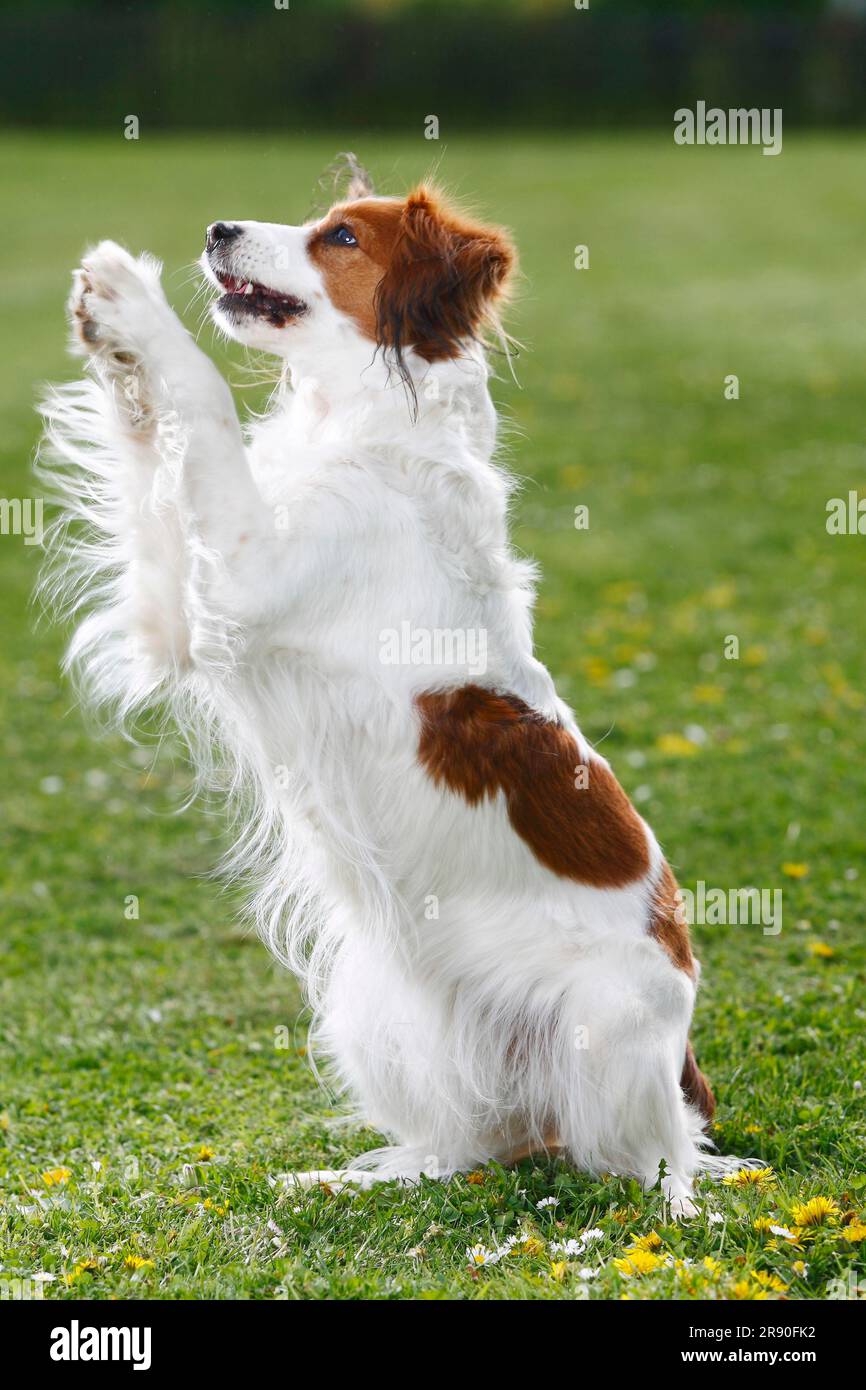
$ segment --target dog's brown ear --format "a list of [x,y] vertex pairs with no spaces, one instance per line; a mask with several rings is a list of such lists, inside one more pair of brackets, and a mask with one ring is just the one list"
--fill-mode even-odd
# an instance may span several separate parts
[[422,185],[407,197],[389,261],[376,293],[377,336],[380,346],[391,349],[405,376],[403,354],[412,347],[428,363],[457,355],[462,341],[474,338],[493,317],[496,303],[504,295],[516,258],[513,246],[505,231],[477,223],[447,208],[433,190]]

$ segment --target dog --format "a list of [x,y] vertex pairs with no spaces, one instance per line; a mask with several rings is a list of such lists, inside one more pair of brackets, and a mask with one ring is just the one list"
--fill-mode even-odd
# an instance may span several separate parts
[[497,417],[489,391],[488,347],[506,343],[500,320],[517,264],[510,234],[465,215],[428,183],[403,196],[378,196],[355,160],[347,189],[326,214],[297,226],[225,219],[209,225],[202,262],[217,327],[231,339],[280,358],[281,377],[266,415],[241,428],[228,385],[167,304],[157,262],[105,240],[83,258],[68,302],[75,350],[87,357],[86,379],[53,389],[44,404],[47,443],[39,463],[62,507],[50,539],[45,592],[76,624],[66,660],[86,700],[124,723],[159,705],[186,736],[200,783],[224,785],[233,805],[237,837],[225,870],[253,883],[250,910],[267,945],[301,980],[314,1015],[313,1038],[358,1116],[392,1142],[353,1161],[348,1180],[433,1177],[555,1152],[585,1172],[632,1174],[648,1188],[660,1181],[674,1215],[694,1215],[693,1177],[726,1161],[708,1154],[713,1096],[688,1043],[699,973],[673,875],[653,834],[559,696],[531,641],[536,571],[508,543],[509,476],[497,462]]

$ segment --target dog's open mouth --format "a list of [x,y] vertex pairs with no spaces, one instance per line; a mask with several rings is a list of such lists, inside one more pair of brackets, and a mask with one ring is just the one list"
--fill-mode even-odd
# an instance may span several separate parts
[[255,281],[236,277],[214,268],[214,273],[225,291],[218,301],[220,309],[236,316],[243,314],[264,318],[274,326],[281,327],[290,320],[298,317],[308,309],[306,303],[295,296],[282,294],[266,287]]

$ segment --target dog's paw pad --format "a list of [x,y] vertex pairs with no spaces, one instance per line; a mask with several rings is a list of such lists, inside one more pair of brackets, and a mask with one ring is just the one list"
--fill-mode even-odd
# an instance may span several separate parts
[[104,241],[85,255],[80,266],[74,273],[68,311],[73,333],[73,349],[109,360],[111,365],[119,369],[135,367],[142,350],[158,332],[164,316],[171,314],[161,289],[158,263],[148,256],[136,258],[114,242]]

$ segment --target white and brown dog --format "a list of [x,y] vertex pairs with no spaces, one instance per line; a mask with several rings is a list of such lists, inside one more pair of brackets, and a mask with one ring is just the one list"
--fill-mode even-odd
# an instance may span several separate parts
[[653,835],[579,728],[532,649],[533,568],[511,552],[506,524],[510,482],[494,461],[497,428],[483,348],[515,263],[508,235],[460,215],[425,185],[405,197],[376,197],[356,166],[346,199],[304,226],[219,221],[209,227],[202,265],[216,292],[212,315],[226,335],[284,359],[283,377],[267,416],[241,428],[228,386],[167,304],[157,263],[105,241],[85,256],[69,303],[77,347],[89,355],[89,379],[53,390],[45,406],[50,451],[42,458],[64,500],[47,588],[78,620],[68,657],[88,697],[125,719],[155,702],[165,706],[186,736],[203,780],[222,774],[234,801],[240,832],[228,868],[254,880],[254,915],[267,944],[300,975],[315,1013],[315,1036],[360,1115],[394,1142],[355,1161],[358,1180],[450,1172],[554,1149],[584,1170],[633,1174],[650,1187],[659,1177],[676,1212],[690,1213],[694,1172],[725,1162],[704,1155],[713,1099],[687,1042],[698,976],[672,875]]

